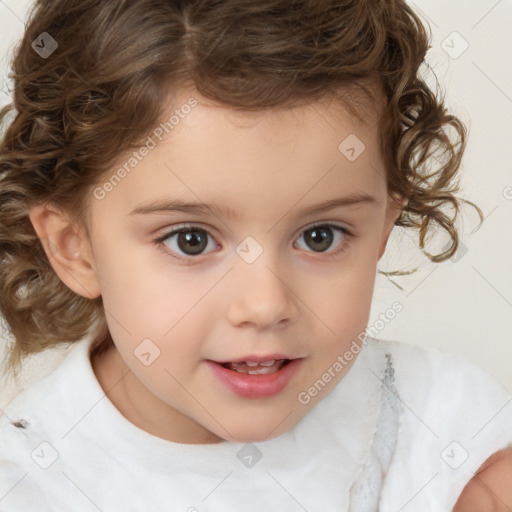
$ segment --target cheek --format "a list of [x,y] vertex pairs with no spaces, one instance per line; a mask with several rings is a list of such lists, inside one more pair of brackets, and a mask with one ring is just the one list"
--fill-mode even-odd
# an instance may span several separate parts
[[372,300],[376,271],[375,266],[368,261],[361,260],[357,265],[351,265],[336,271],[331,272],[323,278],[309,279],[304,289],[304,301],[312,312],[314,321],[324,334],[323,339],[327,341],[331,339],[333,345],[349,342],[365,330],[368,322]]
[[161,353],[158,362],[171,369],[180,358],[183,362],[195,360],[200,350],[198,343],[208,333],[208,326],[204,320],[207,301],[202,300],[207,290],[213,287],[218,278],[214,276],[204,279],[193,279],[184,271],[162,273],[155,270],[153,266],[140,262],[135,256],[118,262],[105,251],[98,267],[102,289],[103,304],[110,333],[120,351],[127,357],[131,356],[144,341],[152,351]]

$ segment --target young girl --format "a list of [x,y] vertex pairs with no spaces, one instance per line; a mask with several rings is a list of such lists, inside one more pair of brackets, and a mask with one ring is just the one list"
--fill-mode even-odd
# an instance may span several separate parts
[[[445,207],[459,208],[455,182],[465,143],[466,130],[417,75],[429,42],[418,16],[402,1],[214,0],[38,0],[13,61],[14,109],[0,148],[0,308],[12,336],[5,372],[18,375],[24,356],[67,345],[66,357],[48,376],[17,393],[0,418],[0,511],[300,511],[415,511],[492,510],[512,504],[507,478],[512,442],[512,399],[503,386],[467,361],[402,342],[378,340],[366,335],[376,270],[393,226],[418,228],[420,245],[434,262],[447,259],[457,250],[456,218]],[[429,254],[423,243],[438,226],[449,233],[453,243],[444,254]],[[403,310],[398,301],[382,314],[389,317]],[[449,156],[441,163],[432,156],[437,146]],[[452,143],[444,129],[454,128],[458,139]]]

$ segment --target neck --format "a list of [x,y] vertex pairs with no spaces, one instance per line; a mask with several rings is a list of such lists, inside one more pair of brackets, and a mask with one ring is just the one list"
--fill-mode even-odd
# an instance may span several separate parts
[[188,444],[215,444],[225,441],[170,406],[151,393],[127,366],[114,345],[107,350],[94,356],[91,361],[94,372],[99,383],[108,398],[112,403],[125,418],[139,428],[153,435],[172,442]]

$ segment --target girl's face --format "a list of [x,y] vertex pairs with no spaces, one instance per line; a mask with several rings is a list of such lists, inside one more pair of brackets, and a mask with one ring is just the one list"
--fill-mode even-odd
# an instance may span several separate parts
[[[91,194],[88,248],[115,348],[93,361],[93,368],[108,396],[126,418],[144,430],[177,443],[212,443],[224,439],[244,442],[269,440],[287,431],[332,391],[356,359],[337,364],[346,351],[359,345],[368,322],[377,265],[398,212],[388,207],[384,167],[379,150],[377,112],[366,118],[366,125],[324,101],[288,110],[241,114],[215,105],[193,91],[182,90],[177,96],[165,124],[156,128],[146,146],[123,159]],[[330,379],[317,394],[307,391],[330,369]],[[249,361],[252,365],[225,368],[221,363]],[[282,359],[292,360],[280,369]],[[269,374],[247,374],[247,370]]]

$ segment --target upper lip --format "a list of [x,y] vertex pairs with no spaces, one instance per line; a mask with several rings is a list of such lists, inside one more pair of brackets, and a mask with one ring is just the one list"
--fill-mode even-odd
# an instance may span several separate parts
[[234,359],[226,360],[211,360],[214,362],[220,364],[231,363],[252,362],[259,363],[274,360],[289,360],[296,359],[283,354],[269,354],[267,355],[250,355]]

